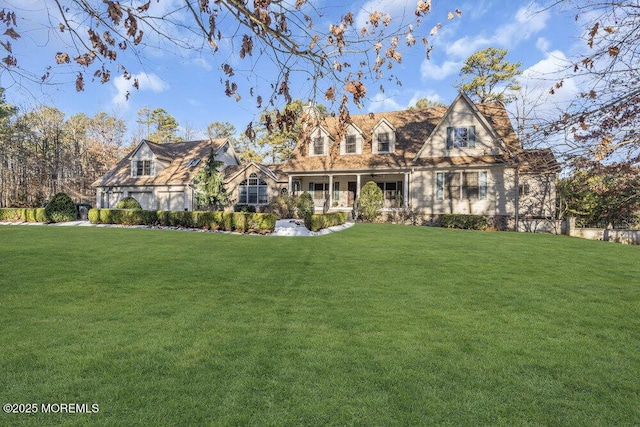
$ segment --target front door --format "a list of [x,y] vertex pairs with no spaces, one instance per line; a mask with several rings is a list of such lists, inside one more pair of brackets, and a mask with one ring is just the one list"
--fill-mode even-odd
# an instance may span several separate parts
[[357,191],[357,183],[355,182],[348,182],[348,205],[349,207],[353,207]]

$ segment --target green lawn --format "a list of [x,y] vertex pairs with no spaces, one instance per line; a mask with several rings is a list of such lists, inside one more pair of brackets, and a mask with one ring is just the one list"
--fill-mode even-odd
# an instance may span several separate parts
[[312,238],[286,238],[141,229],[17,226],[0,226],[0,403],[98,403],[98,414],[0,414],[0,425],[401,425],[535,425],[568,426],[640,425],[640,248],[550,235],[475,232],[416,227],[359,224],[343,232]]

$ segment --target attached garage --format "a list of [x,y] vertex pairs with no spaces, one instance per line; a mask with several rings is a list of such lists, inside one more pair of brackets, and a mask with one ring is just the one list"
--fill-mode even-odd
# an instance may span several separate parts
[[157,210],[181,211],[185,209],[185,202],[184,191],[162,191],[158,193],[158,203]]
[[155,204],[153,198],[153,193],[150,191],[139,191],[133,192],[135,191],[130,191],[128,196],[136,199],[144,210],[155,210]]

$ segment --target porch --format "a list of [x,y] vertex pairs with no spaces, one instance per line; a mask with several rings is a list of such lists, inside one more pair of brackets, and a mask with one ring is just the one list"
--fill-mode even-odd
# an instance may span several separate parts
[[310,174],[289,174],[288,190],[292,194],[300,194],[307,190],[313,197],[315,209],[325,212],[332,211],[351,211],[359,198],[361,190],[366,183],[374,181],[383,192],[385,209],[404,208],[408,207],[409,177],[409,172],[377,173],[340,173],[328,174],[324,173]]

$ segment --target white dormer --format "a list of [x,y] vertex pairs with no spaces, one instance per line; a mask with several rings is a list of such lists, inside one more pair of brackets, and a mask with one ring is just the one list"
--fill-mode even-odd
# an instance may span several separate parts
[[321,126],[319,126],[311,133],[310,137],[308,149],[309,156],[325,156],[329,154],[329,149],[331,145],[331,142],[333,139],[328,131]]
[[364,141],[364,135],[361,129],[354,124],[352,123],[345,127],[345,134],[343,138],[340,143],[340,155],[353,155],[362,154],[362,149]]
[[395,151],[396,135],[396,129],[386,118],[382,118],[372,130],[372,153],[377,154],[393,153]]
[[131,155],[131,163],[130,176],[133,177],[156,176],[156,157],[144,140],[143,140]]

